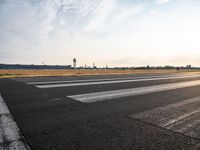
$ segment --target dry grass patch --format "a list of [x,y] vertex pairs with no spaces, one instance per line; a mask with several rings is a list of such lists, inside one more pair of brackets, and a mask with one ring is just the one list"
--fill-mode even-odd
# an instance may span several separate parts
[[104,69],[100,69],[102,70],[0,70],[0,78],[19,77],[24,77],[43,76],[71,76],[90,75],[98,75],[117,74],[149,74],[153,73],[157,74],[172,73],[192,72],[200,72],[200,70],[182,70],[178,71],[174,69],[167,70],[163,69],[157,70],[159,69],[152,70],[154,69],[148,70],[116,70],[108,69],[110,70]]

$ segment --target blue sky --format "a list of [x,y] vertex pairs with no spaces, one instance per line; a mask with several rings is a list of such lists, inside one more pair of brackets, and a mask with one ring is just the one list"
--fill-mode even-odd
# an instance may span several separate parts
[[200,66],[200,59],[197,57],[200,56],[200,0],[0,0],[0,63],[43,64],[56,64],[61,65],[72,64],[72,58],[77,58],[78,66],[91,65],[94,61],[97,66],[104,66],[107,64],[110,66],[130,66],[159,65],[184,65],[191,64],[194,66]]

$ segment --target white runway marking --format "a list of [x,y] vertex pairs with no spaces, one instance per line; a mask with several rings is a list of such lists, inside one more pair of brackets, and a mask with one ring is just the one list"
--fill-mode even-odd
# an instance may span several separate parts
[[139,95],[151,93],[164,91],[176,89],[190,87],[200,85],[200,80],[194,80],[196,81],[178,82],[179,83],[164,84],[151,86],[134,88],[129,89],[117,90],[112,91],[100,92],[85,94],[73,95],[67,97],[77,100],[86,103],[95,103],[93,102],[108,100],[123,97],[125,97]]
[[135,77],[119,78],[115,78],[99,79],[92,79],[78,80],[62,81],[47,81],[31,82],[27,82],[27,84],[32,85],[36,85],[49,84],[64,83],[68,83],[83,82],[91,82],[106,81],[120,80],[135,79],[144,79],[148,78],[163,77],[174,77],[179,75],[165,75],[159,76],[153,75],[155,76],[142,76],[138,77],[140,76]]
[[[27,84],[32,85],[41,85],[46,84],[67,83],[85,82],[91,82],[106,81],[120,80],[135,79],[142,79],[153,78],[174,77],[179,77],[183,75],[177,74],[173,74],[171,75],[154,75],[140,76],[130,77],[114,78],[108,78],[102,79],[104,78],[98,79],[92,79],[76,80],[66,80],[68,81],[63,80],[47,81],[37,81],[27,82]],[[186,75],[188,76],[192,76],[196,77],[200,76],[200,75]]]
[[150,123],[167,129],[187,135],[193,137],[200,138],[200,97],[194,97],[196,98],[189,99],[179,102],[162,107],[159,107],[154,109],[139,113],[131,115],[133,118],[142,120],[142,121]]
[[161,80],[174,79],[192,78],[196,77],[200,77],[200,75],[191,75],[193,76],[189,75],[191,76],[179,76],[167,77],[151,78],[144,78],[138,79],[122,80],[106,81],[95,82],[91,82],[77,83],[72,83],[60,84],[56,84],[40,85],[36,85],[36,87],[41,88],[49,88],[64,87],[78,86],[91,85],[109,84],[118,83],[123,83],[134,82],[149,81]]
[[6,149],[11,150],[28,150],[30,149],[28,145],[27,144],[23,142],[23,138],[19,129],[17,126],[16,122],[14,121],[12,116],[9,111],[0,93],[0,150]]

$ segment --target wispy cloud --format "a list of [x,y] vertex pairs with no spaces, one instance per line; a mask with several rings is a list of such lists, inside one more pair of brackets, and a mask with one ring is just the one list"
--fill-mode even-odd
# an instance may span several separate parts
[[87,26],[85,28],[86,31],[95,30],[98,28],[103,27],[101,26],[105,25],[107,19],[111,14],[113,10],[117,7],[117,0],[112,0],[106,1],[108,0],[102,0],[98,7],[96,9],[92,14],[91,18],[92,18],[89,22]]
[[113,16],[113,20],[115,23],[119,23],[128,18],[138,14],[142,12],[143,10],[144,12],[145,7],[145,3],[140,3],[138,4],[132,5],[128,7],[126,6],[127,7],[123,7],[120,5],[118,6],[116,10],[112,16]]
[[[200,22],[199,20],[200,12],[197,6],[197,0],[185,0],[181,1],[163,0],[72,0],[6,0],[0,1],[0,62],[33,63],[40,63],[44,61],[45,63],[64,64],[71,63],[71,58],[76,57],[83,64],[94,61],[100,65],[105,65],[105,62],[113,63],[113,65],[121,64],[125,65],[132,64],[148,64],[164,63],[171,60],[165,57],[167,56],[176,58],[180,53],[186,56],[192,52],[198,57],[200,45],[198,40],[200,33]],[[124,61],[112,62],[115,60],[122,60]],[[150,58],[159,58],[157,61]],[[171,1],[170,5],[161,5],[170,3]],[[183,63],[180,59],[177,61]],[[189,59],[188,62],[193,60]]]
[[164,4],[170,2],[172,0],[156,0],[155,3],[156,4]]

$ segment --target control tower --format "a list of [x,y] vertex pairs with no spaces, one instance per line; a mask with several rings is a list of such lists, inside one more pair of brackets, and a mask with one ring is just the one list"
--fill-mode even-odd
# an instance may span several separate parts
[[76,69],[76,58],[74,58],[73,61],[73,69]]

